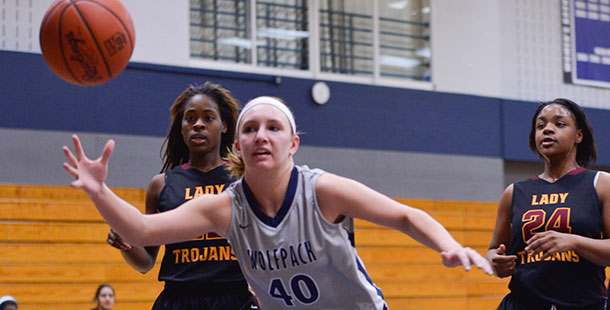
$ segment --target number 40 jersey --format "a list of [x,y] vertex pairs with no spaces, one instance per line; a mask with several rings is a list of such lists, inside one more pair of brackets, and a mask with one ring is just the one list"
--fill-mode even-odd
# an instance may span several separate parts
[[230,185],[227,190],[232,200],[232,216],[227,238],[234,250],[246,279],[255,291],[263,309],[319,309],[382,310],[388,309],[381,292],[371,281],[355,249],[351,244],[345,226],[349,221],[344,220],[338,224],[327,222],[319,208],[315,191],[316,180],[324,171],[317,169],[312,170],[305,166],[298,166],[293,169],[283,204],[275,217],[271,218],[260,210],[244,178]]

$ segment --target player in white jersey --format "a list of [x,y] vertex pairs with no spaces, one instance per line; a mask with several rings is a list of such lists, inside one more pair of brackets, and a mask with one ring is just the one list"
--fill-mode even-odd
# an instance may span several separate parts
[[107,143],[100,158],[93,160],[87,158],[77,137],[73,136],[76,158],[66,146],[64,152],[68,161],[63,167],[76,179],[71,186],[84,189],[109,225],[130,243],[142,246],[164,244],[187,240],[208,232],[215,232],[229,240],[244,274],[260,300],[262,309],[388,309],[380,291],[370,280],[362,263],[350,243],[343,225],[346,217],[360,218],[401,231],[423,244],[441,253],[442,263],[448,267],[462,266],[468,271],[473,264],[491,274],[490,264],[476,251],[460,246],[443,226],[423,211],[399,203],[353,180],[305,167],[295,167],[293,157],[300,145],[292,112],[279,100],[271,97],[258,97],[249,102],[242,110],[237,122],[237,138],[231,158],[231,171],[241,179],[220,195],[205,195],[189,201],[182,207],[158,214],[144,215],[114,194],[105,184],[108,161],[114,147],[112,139]]

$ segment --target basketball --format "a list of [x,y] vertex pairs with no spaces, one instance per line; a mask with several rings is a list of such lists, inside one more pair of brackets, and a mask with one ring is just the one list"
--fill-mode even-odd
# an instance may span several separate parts
[[40,46],[44,60],[52,71],[62,79],[70,83],[81,86],[96,86],[107,82],[119,75],[126,67],[133,52],[135,40],[134,26],[129,13],[118,0],[56,0],[46,12],[40,27]]

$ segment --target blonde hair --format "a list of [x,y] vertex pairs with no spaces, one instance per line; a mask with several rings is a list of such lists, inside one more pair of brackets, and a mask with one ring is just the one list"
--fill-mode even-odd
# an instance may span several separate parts
[[[260,104],[259,100],[264,98],[269,99],[274,103],[269,103],[269,104],[279,109],[286,117],[292,128],[292,132],[291,133],[293,137],[298,135],[299,133],[296,129],[294,120],[294,116],[292,112],[281,98],[275,97],[258,97],[248,102],[241,111],[235,126],[235,136],[236,142],[239,138],[239,124],[244,113],[248,111],[252,106],[251,103]],[[242,178],[245,172],[245,164],[242,158],[237,155],[237,151],[235,149],[235,142],[234,142],[231,149],[223,159],[228,162],[228,166],[227,170],[229,171],[231,177]],[[280,103],[285,109],[285,110],[279,107]],[[273,100],[277,100],[279,102],[273,102]]]
[[231,149],[223,159],[228,162],[228,166],[227,170],[229,171],[231,177],[238,178],[242,178],[245,172],[245,164],[242,158],[237,155],[235,148],[235,144],[234,143]]

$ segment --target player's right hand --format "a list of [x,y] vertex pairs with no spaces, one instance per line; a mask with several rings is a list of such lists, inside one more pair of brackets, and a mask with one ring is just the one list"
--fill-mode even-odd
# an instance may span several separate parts
[[108,161],[115,144],[113,140],[109,140],[105,146],[101,156],[95,160],[91,160],[86,156],[79,139],[75,134],[72,138],[74,145],[75,156],[66,146],[62,148],[67,161],[63,163],[64,169],[76,179],[70,185],[75,188],[82,188],[92,198],[102,191],[107,174],[108,166]]
[[130,245],[123,240],[118,234],[111,229],[109,232],[106,240],[108,244],[120,250],[129,250],[131,249],[131,245]]
[[506,247],[504,244],[500,244],[498,248],[490,250],[487,254],[487,258],[491,265],[495,273],[498,277],[503,278],[512,275],[515,270],[517,257],[516,255],[506,255]]

